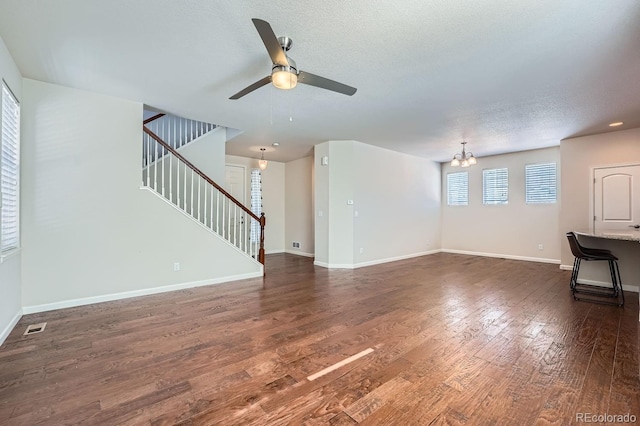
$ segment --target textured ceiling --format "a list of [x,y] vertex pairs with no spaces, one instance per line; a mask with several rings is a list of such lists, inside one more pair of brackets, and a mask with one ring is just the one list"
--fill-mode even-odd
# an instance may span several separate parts
[[[0,0],[0,35],[25,77],[135,100],[170,113],[239,129],[244,132],[226,145],[228,154],[258,157],[260,146],[269,146],[268,159],[287,161],[310,154],[313,145],[326,140],[355,140],[443,162],[457,152],[463,139],[469,141],[468,148],[479,156],[558,145],[561,138],[609,131],[608,122],[625,121],[623,128],[640,127],[640,2],[636,0],[596,1],[572,0],[546,0],[530,1],[406,0],[402,2],[325,0],[321,2],[234,0],[102,0]],[[277,36],[291,36],[294,45],[289,53],[301,69],[359,88],[353,98],[305,85],[283,92],[268,85],[234,102],[228,97],[270,73],[271,62],[250,18],[260,18],[270,22]],[[271,147],[272,141],[281,143],[277,150]]]

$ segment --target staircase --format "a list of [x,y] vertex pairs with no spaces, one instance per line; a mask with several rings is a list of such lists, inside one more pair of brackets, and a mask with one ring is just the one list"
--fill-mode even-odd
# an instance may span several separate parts
[[260,212],[253,212],[237,200],[180,154],[178,149],[213,130],[217,126],[207,123],[163,114],[159,114],[144,121],[143,132],[142,185],[152,190],[189,216],[198,221],[211,232],[215,233],[237,249],[264,265],[265,257],[264,240],[265,215]]

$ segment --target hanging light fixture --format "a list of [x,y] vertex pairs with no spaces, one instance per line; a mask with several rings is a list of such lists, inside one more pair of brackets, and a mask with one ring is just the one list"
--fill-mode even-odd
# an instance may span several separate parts
[[462,146],[462,152],[454,155],[452,160],[450,164],[454,167],[460,166],[463,167],[467,167],[470,165],[474,165],[478,163],[475,156],[470,152],[465,152],[465,146],[468,142],[461,142]]
[[263,148],[260,148],[261,153],[262,151],[261,158],[258,162],[259,169],[264,171],[267,167],[268,163],[268,161],[264,159],[264,151],[267,149]]

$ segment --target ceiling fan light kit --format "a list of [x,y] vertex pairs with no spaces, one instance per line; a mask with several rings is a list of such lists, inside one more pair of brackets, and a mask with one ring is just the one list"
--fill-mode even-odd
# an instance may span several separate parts
[[358,90],[356,88],[313,74],[303,71],[299,71],[294,60],[288,57],[286,53],[292,47],[292,39],[288,37],[276,37],[269,23],[260,19],[254,18],[252,20],[267,50],[272,62],[272,70],[271,74],[248,86],[230,97],[231,100],[236,100],[271,82],[277,88],[285,90],[289,90],[295,88],[298,83],[301,83],[340,93],[351,96]]
[[276,88],[286,90],[292,89],[296,87],[298,81],[298,77],[296,73],[290,70],[290,67],[277,66],[273,69],[272,73],[271,78],[272,83]]

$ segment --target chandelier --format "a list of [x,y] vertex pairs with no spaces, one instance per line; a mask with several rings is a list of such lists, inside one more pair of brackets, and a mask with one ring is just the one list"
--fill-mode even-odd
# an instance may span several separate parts
[[461,142],[462,146],[462,152],[454,155],[450,165],[454,167],[460,166],[463,167],[469,167],[467,166],[478,164],[475,156],[470,152],[465,152],[465,146],[468,142]]

